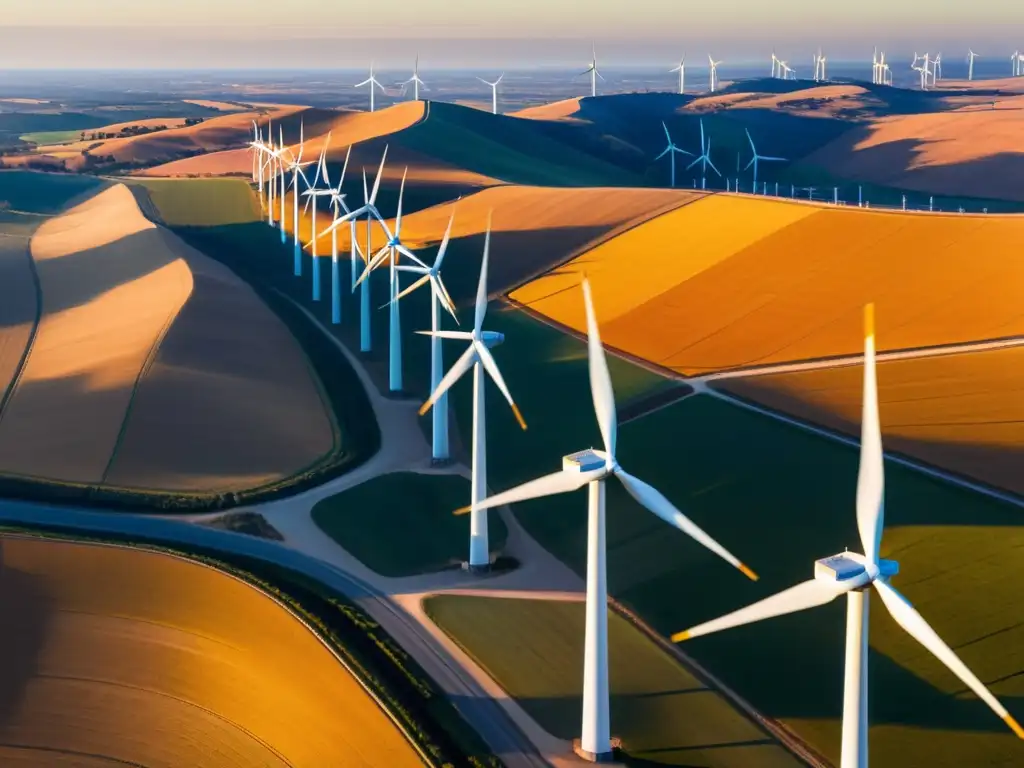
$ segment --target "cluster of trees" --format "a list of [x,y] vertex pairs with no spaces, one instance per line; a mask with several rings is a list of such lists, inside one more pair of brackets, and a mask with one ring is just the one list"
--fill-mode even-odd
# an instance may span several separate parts
[[[96,141],[141,135],[168,130],[168,126],[163,124],[151,126],[137,125],[126,126],[118,132],[96,132],[88,133],[83,131],[80,135],[80,141]],[[205,118],[199,117],[193,118],[185,118],[184,123],[185,127],[196,125],[203,122]]]

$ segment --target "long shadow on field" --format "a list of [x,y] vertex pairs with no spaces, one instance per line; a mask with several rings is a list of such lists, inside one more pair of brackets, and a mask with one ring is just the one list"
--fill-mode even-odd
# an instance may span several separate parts
[[[135,233],[98,247],[75,252],[63,257],[34,262],[43,298],[42,308],[43,316],[82,306],[113,289],[126,285],[156,272],[178,259],[168,239],[169,234],[166,230],[155,228]],[[34,316],[7,313],[0,316],[0,327],[34,321]]]
[[37,674],[38,658],[43,647],[54,612],[53,602],[46,590],[44,578],[17,569],[4,563],[4,546],[11,546],[0,538],[0,612],[4,617],[3,631],[0,635],[0,727],[5,727],[18,713],[27,684]]

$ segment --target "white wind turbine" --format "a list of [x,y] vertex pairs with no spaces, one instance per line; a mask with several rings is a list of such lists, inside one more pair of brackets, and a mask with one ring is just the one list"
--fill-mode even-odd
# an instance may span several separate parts
[[386,244],[370,259],[356,284],[361,284],[387,257],[389,264],[389,388],[392,393],[400,393],[403,388],[402,363],[402,346],[400,317],[398,265],[399,253],[426,270],[427,266],[401,242],[401,233],[404,190],[408,170],[406,167],[401,183],[396,216],[394,233],[390,232],[386,224],[382,222],[382,226],[388,239]]
[[283,134],[283,126],[279,126],[278,164],[279,186],[278,192],[280,208],[279,225],[282,245],[287,243],[287,237],[285,225],[286,215],[286,189],[287,183],[285,163],[284,157],[287,150],[284,143]]
[[[342,189],[351,153],[351,145],[347,152],[337,187],[331,187],[328,169],[325,159],[321,162],[325,188],[307,191],[308,196],[316,197],[329,196],[333,217],[332,224],[340,219],[341,211],[350,212],[344,200],[345,196]],[[341,299],[337,227],[330,226],[328,231],[331,235],[331,286],[332,308],[332,324],[339,324],[341,319]],[[350,219],[351,255],[353,268],[356,262],[357,240],[355,229],[355,219]],[[314,200],[313,237],[312,243],[315,254],[317,238],[315,220],[315,202]]]
[[881,84],[881,65],[879,61],[877,47],[875,47],[873,52],[872,63],[872,84]]
[[710,92],[714,93],[715,92],[719,82],[718,78],[717,67],[723,62],[721,61],[715,62],[709,53],[708,60],[709,58],[710,76]]
[[679,72],[679,94],[681,95],[685,94],[685,62],[686,58],[684,53],[681,59],[679,65],[672,69],[670,73]]
[[973,50],[969,49],[969,53],[968,60],[969,64],[968,79],[969,81],[973,81],[973,77],[974,63],[975,59],[978,58],[978,54],[974,53]]
[[938,80],[942,80],[941,55],[941,51],[933,61],[932,78],[933,85],[936,85]]
[[504,76],[503,72],[496,81],[491,82],[479,77],[477,79],[492,89],[492,114],[498,114],[498,86],[502,81]]
[[771,56],[772,69],[771,76],[773,78],[777,78],[778,74],[777,73],[781,71],[779,65],[780,61],[777,56],[773,48]]
[[375,112],[375,95],[374,86],[376,86],[380,89],[382,93],[387,93],[384,87],[380,82],[376,80],[374,72],[374,63],[371,61],[370,74],[369,78],[353,86],[357,88],[369,85],[370,99],[370,112]]
[[1021,59],[1022,59],[1019,49],[1010,57],[1012,68],[1012,76],[1018,76],[1021,74]]
[[914,60],[912,64],[911,69],[919,73],[921,91],[927,89],[928,64],[928,57],[927,52],[924,58],[924,66],[918,66],[917,61],[922,58],[915,53],[914,56]]
[[815,82],[824,82],[827,80],[826,71],[827,56],[824,55],[820,47],[814,59],[815,66],[814,79]]
[[721,178],[721,174],[710,158],[710,151],[711,141],[709,136],[705,143],[705,136],[702,118],[700,121],[701,145],[701,154],[687,167],[686,171],[692,168],[700,162],[702,170],[702,189],[706,187],[706,172],[708,165]]
[[[332,133],[329,132],[323,145],[317,163],[316,171],[313,182],[303,194],[307,199],[303,211],[304,215],[312,205],[311,220],[311,236],[312,300],[316,302],[321,300],[321,286],[320,267],[318,259],[317,206],[317,197],[332,195],[333,190],[329,188],[326,165],[326,154],[329,147]],[[318,188],[322,176],[328,188]],[[333,256],[336,258],[336,241]]]
[[877,393],[873,305],[865,307],[865,352],[861,446],[856,505],[857,525],[864,554],[846,551],[814,562],[814,578],[746,607],[673,636],[674,642],[826,604],[843,595],[847,596],[847,611],[841,768],[866,768],[868,764],[868,588],[873,586],[893,619],[951,671],[1008,724],[1019,737],[1024,739],[1024,730],[999,702],[941,639],[912,606],[888,581],[900,571],[897,562],[880,558],[879,553],[884,521],[884,466]]
[[606,79],[598,72],[596,53],[596,45],[593,46],[593,56],[591,64],[589,68],[580,75],[591,74],[592,97],[596,97],[597,93],[597,79],[600,78],[603,82]]
[[[472,458],[470,543],[468,564],[471,570],[479,571],[486,570],[489,565],[488,516],[486,510],[478,510],[478,504],[483,501],[487,493],[486,446],[485,373],[490,376],[509,404],[521,428],[525,430],[526,425],[489,350],[504,341],[504,334],[482,330],[488,302],[487,276],[491,230],[491,223],[489,215],[475,307],[474,326],[472,332],[436,331],[439,338],[468,341],[470,345],[452,366],[420,410],[421,416],[464,375],[473,368],[473,431]],[[419,332],[432,337],[435,332]]]
[[748,140],[750,144],[753,156],[751,160],[744,169],[744,171],[753,167],[753,182],[754,190],[755,194],[758,177],[758,173],[759,161],[776,162],[786,162],[785,158],[770,156],[762,156],[758,154],[750,133],[749,129],[745,129]]
[[[375,219],[390,240],[391,235],[383,218],[376,207],[375,203],[383,173],[388,150],[387,145],[382,155],[379,169],[371,193],[368,188],[365,167],[363,173],[364,205],[354,210],[348,210],[343,199],[339,200],[340,205],[346,209],[346,214],[334,220],[323,235],[332,233],[341,225],[348,222],[351,226],[352,244],[351,284],[353,293],[358,282],[360,286],[360,352],[367,353],[372,350],[372,336],[370,306],[370,278],[368,274],[360,283],[357,271],[356,254],[368,264],[372,238],[372,224]],[[366,251],[362,253],[356,244],[355,221],[362,215],[366,215]]]
[[670,156],[671,170],[671,188],[675,188],[676,184],[676,153],[691,156],[693,156],[692,153],[682,149],[675,145],[670,135],[667,125],[663,122],[663,127],[668,144],[665,150],[655,158],[655,161],[659,160],[668,154]]
[[[426,84],[420,78],[418,74],[418,54],[415,61],[414,72],[412,77],[403,83],[403,92],[408,84],[412,83],[414,87],[414,100],[419,101],[419,89],[421,85],[426,89]],[[371,112],[373,108],[371,104]]]
[[605,450],[587,449],[563,457],[561,471],[528,482],[479,502],[475,508],[482,510],[531,499],[571,492],[588,485],[588,514],[586,620],[583,685],[581,751],[585,757],[599,762],[611,758],[608,662],[606,555],[605,532],[605,482],[612,477],[617,478],[632,498],[650,512],[689,536],[740,570],[751,579],[758,578],[754,573],[677,509],[667,498],[652,486],[626,472],[616,460],[617,420],[613,389],[592,304],[589,283],[584,278],[583,289],[587,321],[590,383],[595,412]]
[[[440,312],[442,305],[457,322],[455,307],[441,278],[440,272],[449,242],[455,213],[453,208],[450,220],[433,265],[428,267],[421,262],[417,264],[402,265],[396,266],[397,270],[419,275],[419,279],[400,292],[394,299],[395,303],[425,284],[429,282],[431,289],[431,393],[436,392],[440,385],[443,373],[442,342],[440,323]],[[432,457],[435,462],[447,461],[449,457],[448,430],[448,410],[447,395],[443,393],[434,400],[432,415]]]
[[[302,270],[302,247],[300,243],[299,230],[300,219],[299,214],[299,183],[300,177],[309,190],[309,182],[302,170],[302,168],[312,165],[313,161],[301,162],[304,151],[304,125],[300,121],[300,139],[299,152],[297,158],[292,154],[290,149],[285,149],[289,156],[286,170],[293,172],[291,184],[293,196],[293,246],[294,272],[295,276],[301,276]],[[284,197],[282,193],[282,223],[284,210]],[[282,224],[282,235],[284,235],[284,228]]]

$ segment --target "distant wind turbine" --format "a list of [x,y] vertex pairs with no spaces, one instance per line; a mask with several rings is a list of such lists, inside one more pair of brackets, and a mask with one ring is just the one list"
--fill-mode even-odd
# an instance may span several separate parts
[[974,53],[973,50],[969,49],[969,54],[968,59],[969,63],[968,80],[973,81],[974,62],[977,57],[978,59],[978,54]]
[[708,55],[710,70],[710,92],[714,93],[716,90],[719,83],[718,77],[717,68],[723,61],[714,61],[710,54]]
[[[304,150],[304,125],[300,121],[300,137],[299,152],[297,157],[293,156],[289,148],[285,150],[290,157],[286,170],[292,171],[292,179],[291,184],[293,199],[293,240],[294,272],[295,276],[301,276],[302,270],[302,249],[299,236],[299,199],[300,195],[299,184],[300,179],[305,183],[307,190],[310,185],[302,169],[314,163],[312,161],[302,162],[302,158]],[[282,194],[282,215],[284,210],[284,198]],[[285,229],[282,225],[282,235]]]
[[426,84],[420,78],[418,74],[418,54],[416,57],[413,76],[403,84],[403,92],[408,84],[412,83],[414,87],[414,100],[419,101],[419,89],[422,84],[426,90]]
[[691,164],[687,166],[687,170],[701,163],[702,173],[702,188],[706,187],[706,171],[709,166],[721,178],[721,174],[710,159],[710,151],[711,141],[709,136],[705,142],[705,135],[702,118],[700,122],[701,148],[701,153]]
[[763,156],[759,155],[748,128],[746,133],[752,152],[752,158],[744,170],[750,169],[753,166],[753,182],[755,193],[758,177],[759,161],[776,162],[786,162],[785,158],[770,156]]
[[306,213],[312,205],[311,220],[311,238],[312,300],[317,303],[321,298],[321,287],[320,266],[318,258],[317,213],[317,196],[331,195],[332,189],[319,189],[319,183],[322,177],[327,181],[325,160],[327,151],[330,145],[331,132],[329,132],[321,150],[313,182],[303,194],[307,198],[303,213]]
[[[327,164],[323,162],[323,177],[325,188],[306,192],[312,197],[330,196],[334,223],[341,217],[343,210],[346,214],[350,212],[345,202],[345,196],[342,189],[351,153],[351,145],[348,149],[337,186],[332,188],[330,182]],[[331,235],[332,250],[331,255],[331,286],[332,308],[332,324],[339,324],[341,319],[341,298],[338,254],[337,227],[332,226],[327,230]],[[355,220],[350,220],[351,250],[352,265],[354,269],[356,262],[356,250],[358,246],[355,228]],[[315,243],[317,238],[315,224],[313,230],[314,234],[313,245],[315,253]]]
[[684,53],[681,59],[679,65],[671,70],[670,73],[679,72],[679,94],[681,95],[685,93],[685,62],[686,58]]
[[492,114],[498,114],[498,86],[502,81],[504,76],[503,72],[496,81],[491,82],[479,77],[476,79],[492,88]]
[[590,67],[581,74],[582,75],[591,74],[592,97],[596,97],[597,93],[597,79],[600,78],[603,82],[606,79],[600,73],[597,66],[596,49],[596,43],[593,47],[593,57]]
[[371,61],[370,74],[369,78],[353,86],[357,88],[369,85],[370,97],[370,112],[375,112],[375,95],[374,86],[379,87],[382,93],[387,93],[384,87],[380,82],[376,80],[374,72],[374,63]]
[[668,144],[665,150],[655,158],[655,161],[659,160],[665,156],[670,154],[671,172],[671,187],[675,189],[676,183],[676,160],[675,156],[677,153],[692,156],[693,154],[676,146],[671,137],[667,125],[663,122],[663,127]]

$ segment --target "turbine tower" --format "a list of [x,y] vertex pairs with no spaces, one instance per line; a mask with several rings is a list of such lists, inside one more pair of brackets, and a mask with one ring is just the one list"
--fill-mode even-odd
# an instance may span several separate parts
[[687,166],[687,171],[699,163],[702,168],[702,189],[706,187],[706,170],[709,165],[720,178],[721,174],[710,159],[710,148],[711,142],[709,136],[705,143],[705,135],[703,125],[703,121],[701,118],[700,122],[701,144],[701,155],[697,157],[691,164]]
[[774,162],[786,162],[785,158],[770,156],[762,156],[758,154],[750,133],[746,128],[746,133],[753,155],[751,160],[744,169],[744,171],[753,167],[753,184],[755,194],[758,177],[758,173],[759,161]]
[[655,159],[655,161],[659,160],[668,154],[670,156],[671,170],[671,188],[675,188],[676,184],[676,153],[690,156],[694,156],[691,153],[676,146],[673,142],[666,124],[663,122],[663,127],[668,143],[666,149],[659,155]]
[[596,98],[597,92],[597,79],[600,78],[603,82],[606,79],[599,72],[597,67],[596,48],[596,43],[593,47],[592,61],[590,67],[580,75],[591,74],[591,79],[592,91],[591,96]]
[[408,168],[405,168],[401,184],[395,223],[395,231],[391,234],[385,222],[380,222],[388,239],[384,247],[379,250],[367,264],[357,283],[361,284],[385,259],[389,258],[389,389],[391,393],[400,393],[403,389],[402,362],[402,347],[399,296],[399,282],[397,269],[399,253],[425,269],[426,265],[401,242],[401,232],[404,191]]
[[489,350],[504,341],[504,334],[482,330],[488,302],[487,275],[491,229],[491,218],[489,214],[475,308],[474,326],[472,332],[443,331],[418,332],[425,335],[437,334],[440,338],[469,341],[469,346],[449,370],[419,411],[421,416],[464,375],[472,368],[474,389],[473,413],[472,476],[471,484],[469,568],[473,571],[484,571],[490,566],[487,511],[477,508],[487,494],[486,464],[485,373],[489,375],[510,406],[521,428],[525,431],[526,425]]
[[847,615],[841,762],[841,768],[866,768],[868,764],[868,587],[875,587],[885,607],[897,624],[936,657],[994,711],[1023,740],[1024,730],[999,702],[924,620],[907,599],[889,583],[899,570],[897,562],[880,558],[879,553],[884,521],[884,467],[877,394],[873,305],[865,307],[865,352],[861,446],[856,505],[857,525],[864,554],[846,551],[814,562],[814,578],[746,607],[672,636],[674,642],[826,604],[843,595],[847,596]]
[[496,81],[490,82],[482,78],[476,78],[481,82],[492,88],[492,114],[498,114],[498,95],[497,90],[499,85],[502,81],[504,76],[503,72]]
[[384,86],[380,84],[380,82],[376,80],[374,72],[374,63],[371,61],[370,74],[369,78],[353,86],[357,88],[369,85],[370,99],[370,112],[375,112],[375,95],[374,86],[379,87],[382,93],[386,93]]
[[583,289],[588,331],[588,351],[591,392],[604,450],[587,449],[563,457],[561,471],[528,482],[479,502],[475,508],[482,510],[526,500],[571,492],[588,485],[588,516],[585,643],[583,680],[582,729],[579,750],[582,756],[597,762],[608,761],[612,756],[609,703],[606,555],[605,532],[605,484],[614,476],[639,505],[692,538],[740,570],[751,579],[758,578],[754,573],[677,509],[667,498],[652,486],[626,472],[617,461],[616,452],[617,417],[613,389],[592,304],[589,283],[584,278]]
[[[322,167],[325,188],[306,192],[312,197],[329,196],[333,215],[332,225],[339,220],[341,211],[350,212],[344,202],[345,195],[341,192],[351,152],[351,145],[347,152],[337,187],[331,187],[327,165],[324,160]],[[340,277],[338,255],[337,227],[331,226],[325,232],[331,233],[331,274],[332,324],[340,324],[341,306]],[[350,219],[352,258],[354,266],[357,246],[355,231],[355,221]],[[317,238],[315,220],[316,204],[314,200],[313,247],[315,254]]]
[[681,59],[679,65],[671,70],[670,73],[679,72],[679,94],[681,95],[685,94],[685,53]]
[[321,298],[321,290],[320,267],[318,259],[317,210],[317,197],[330,194],[332,190],[318,187],[322,175],[325,179],[325,183],[330,183],[326,181],[326,164],[325,160],[331,137],[331,132],[329,132],[321,150],[317,163],[317,168],[312,185],[307,185],[307,189],[303,194],[307,199],[303,211],[304,215],[312,205],[311,222],[311,240],[312,300],[317,303]]
[[1021,65],[1022,57],[1020,51],[1018,50],[1010,57],[1012,68],[1012,76],[1020,76],[1022,68]]
[[978,54],[974,53],[973,50],[969,49],[969,53],[968,60],[969,64],[968,79],[969,81],[973,81],[974,62],[977,57],[978,59]]
[[[300,177],[309,189],[309,182],[302,170],[303,168],[313,164],[313,161],[301,162],[304,151],[304,125],[300,121],[300,139],[299,152],[297,158],[292,154],[290,149],[285,149],[289,156],[286,170],[292,172],[292,179],[291,184],[293,200],[293,249],[294,271],[295,276],[301,276],[302,268],[302,249],[299,236],[299,183]],[[282,216],[282,238],[286,237],[283,224],[285,203],[283,185],[281,202]]]
[[[454,304],[441,278],[440,272],[449,242],[455,213],[453,209],[446,231],[433,265],[427,268],[423,263],[408,265],[398,265],[397,270],[419,275],[419,279],[398,294],[395,301],[399,301],[423,285],[429,282],[431,290],[431,393],[436,392],[441,384],[443,363],[442,354],[442,337],[440,323],[440,312],[442,305],[457,322]],[[443,393],[434,400],[432,415],[432,458],[434,462],[446,462],[449,458],[448,425],[448,411],[447,394]]]
[[[403,83],[403,92],[408,84],[412,83],[414,87],[414,100],[418,101],[420,100],[419,89],[421,85],[426,89],[426,84],[420,78],[418,74],[418,54],[416,57],[413,76],[408,80]],[[373,111],[372,106],[371,107],[371,111]]]
[[710,70],[710,92],[714,93],[718,85],[718,80],[717,67],[723,62],[721,61],[715,62],[709,53],[709,57],[708,55]]
[[781,71],[779,67],[780,60],[778,58],[774,49],[773,50],[771,56],[772,69],[771,76],[773,78],[777,78],[778,74],[777,73]]

